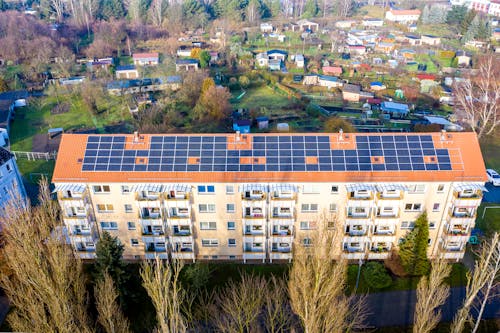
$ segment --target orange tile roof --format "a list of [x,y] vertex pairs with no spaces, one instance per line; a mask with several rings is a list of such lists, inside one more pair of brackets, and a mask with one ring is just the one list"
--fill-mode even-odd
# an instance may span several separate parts
[[159,54],[156,52],[152,53],[134,53],[133,55],[133,59],[150,58],[158,58]]
[[[390,135],[394,136],[431,135],[435,149],[448,149],[452,170],[446,171],[289,171],[242,171],[232,172],[210,171],[183,172],[139,171],[82,171],[82,164],[84,159],[88,137],[94,135],[80,134],[63,134],[58,154],[52,182],[57,183],[79,182],[106,183],[174,182],[178,183],[231,182],[423,182],[455,181],[462,182],[469,182],[473,181],[482,182],[486,181],[485,167],[476,134],[469,132],[462,133],[446,133],[443,141],[440,133],[421,133],[409,134],[395,133],[373,134],[364,133],[344,134],[341,140],[338,133],[310,134],[248,134],[244,139],[240,138],[244,145],[249,145],[249,141],[258,136],[294,136],[323,135],[329,137],[331,149],[355,149],[355,139],[360,136],[383,136]],[[228,147],[235,144],[235,134],[195,134],[200,136],[226,137],[226,143]],[[157,135],[141,134],[141,141],[150,142],[153,136],[167,137],[176,135]],[[118,135],[123,137],[128,145],[133,139],[133,134]],[[117,135],[98,135],[102,137],[113,136]],[[194,136],[194,134],[176,136]],[[308,159],[309,164],[315,161]]]

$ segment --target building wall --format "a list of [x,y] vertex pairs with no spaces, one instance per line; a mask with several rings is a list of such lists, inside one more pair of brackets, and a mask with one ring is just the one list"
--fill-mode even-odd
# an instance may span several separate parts
[[[257,260],[261,261],[288,260],[292,258],[291,248],[294,241],[303,242],[323,223],[341,229],[337,255],[342,255],[349,259],[384,259],[411,228],[411,224],[423,211],[427,212],[430,225],[430,239],[428,254],[432,257],[442,254],[449,259],[461,259],[470,231],[474,224],[476,210],[481,200],[480,190],[475,189],[471,198],[459,199],[453,183],[428,182],[397,184],[407,189],[385,194],[374,186],[383,184],[364,184],[370,189],[367,193],[359,192],[352,193],[348,183],[309,183],[287,184],[291,191],[278,193],[282,198],[274,198],[273,184],[247,184],[227,183],[185,184],[189,193],[175,192],[175,198],[169,197],[172,192],[148,193],[145,197],[133,192],[135,184],[87,184],[84,193],[68,198],[65,192],[58,192],[59,202],[63,208],[64,220],[74,247],[82,240],[90,245],[85,250],[77,251],[83,258],[92,258],[98,237],[112,221],[117,224],[109,232],[120,239],[125,246],[124,257],[128,259],[152,258],[156,255],[166,258],[169,251],[176,257],[191,260]],[[87,223],[90,230],[84,235],[72,232],[75,223]],[[84,206],[76,216],[69,216],[70,207]],[[109,192],[94,192],[93,185],[109,187]],[[454,234],[446,231],[451,222],[460,226]],[[164,244],[164,248],[155,250],[146,246],[151,243]],[[141,209],[154,209],[160,215],[146,214]],[[147,232],[147,225],[157,225],[156,232]],[[99,211],[98,205],[107,205],[108,212]],[[442,251],[443,245],[457,247],[452,250]],[[248,189],[255,191],[250,198],[246,197]],[[266,190],[260,194],[257,188],[263,185]],[[130,228],[128,221],[135,223],[135,229]],[[172,212],[173,207],[178,209],[176,217]],[[362,248],[361,252],[354,251],[358,245]],[[137,240],[137,244],[132,246],[131,239]],[[366,216],[357,216],[364,210]],[[198,191],[200,185],[205,191]],[[129,186],[125,192],[123,186]],[[453,210],[457,216],[452,217]]]
[[[5,208],[12,200],[16,203],[22,204],[26,204],[27,198],[26,192],[24,187],[20,173],[15,162],[13,157],[0,166],[0,209]],[[0,216],[2,213],[0,211]]]

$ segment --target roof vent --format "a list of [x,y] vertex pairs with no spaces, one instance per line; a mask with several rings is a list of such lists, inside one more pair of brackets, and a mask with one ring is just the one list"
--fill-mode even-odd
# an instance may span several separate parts
[[445,141],[446,139],[446,130],[442,129],[444,130],[441,130],[441,141]]
[[133,142],[135,143],[139,143],[139,133],[138,131],[134,131],[133,138]]
[[343,130],[344,129],[340,128],[339,133],[339,138],[338,136],[339,141],[343,141],[344,137],[343,136]]
[[236,131],[235,141],[238,142],[240,141],[240,131]]

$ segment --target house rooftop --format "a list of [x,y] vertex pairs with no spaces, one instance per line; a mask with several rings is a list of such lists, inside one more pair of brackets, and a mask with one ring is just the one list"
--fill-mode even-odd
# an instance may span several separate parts
[[136,70],[136,69],[135,65],[125,65],[121,66],[117,66],[116,68],[116,71],[121,71]]
[[276,53],[284,55],[287,55],[287,52],[282,50],[274,49],[272,50],[267,51],[267,53],[268,55]]
[[196,64],[198,63],[198,60],[196,59],[191,58],[188,58],[184,59],[177,59],[176,62],[177,65],[181,65]]
[[155,53],[134,53],[133,56],[134,59],[144,59],[155,58],[157,59],[159,55],[156,51]]
[[239,134],[121,134],[107,135],[85,134],[63,134],[52,180],[55,183],[121,183],[125,182],[140,183],[174,182],[178,183],[207,182],[252,182],[259,181],[290,182],[342,182],[429,181],[486,182],[484,162],[476,135],[471,132],[458,133],[357,133],[353,134],[325,133],[318,134],[306,133]]
[[346,92],[355,93],[359,93],[361,90],[360,86],[351,84],[344,84],[342,90],[342,91]]
[[417,9],[411,10],[397,10],[393,9],[389,11],[394,15],[420,15],[421,13],[421,11]]

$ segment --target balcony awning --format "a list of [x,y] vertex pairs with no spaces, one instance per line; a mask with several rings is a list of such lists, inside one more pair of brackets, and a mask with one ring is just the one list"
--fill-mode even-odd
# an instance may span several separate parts
[[479,190],[487,192],[489,192],[483,184],[471,183],[460,183],[458,184],[454,184],[453,187],[455,191],[459,191],[460,192],[466,190]]
[[268,192],[268,186],[265,184],[243,184],[239,186],[239,192],[255,191]]
[[378,192],[391,191],[395,190],[404,191],[408,191],[408,187],[407,186],[402,184],[397,184],[385,183],[383,184],[377,184],[376,187],[378,191]]
[[347,192],[361,191],[363,190],[372,191],[376,191],[377,189],[375,185],[371,184],[348,184],[347,186],[346,184]]
[[64,183],[62,184],[56,184],[55,187],[54,192],[66,191],[70,191],[73,193],[82,193],[85,191],[86,187],[86,185],[85,184],[73,183]]
[[160,192],[162,187],[162,185],[158,184],[135,184],[137,185],[133,185],[130,189],[131,192],[140,192],[144,191],[151,192]]
[[274,191],[283,192],[298,192],[298,188],[296,185],[290,184],[271,184],[270,187],[270,192],[276,192]]
[[393,243],[395,241],[395,237],[393,236],[376,236],[371,238],[371,242],[374,243],[378,242],[379,244],[380,242]]
[[175,191],[184,192],[186,193],[191,192],[192,188],[190,185],[186,184],[169,184],[164,186],[163,187],[162,192],[166,192]]

